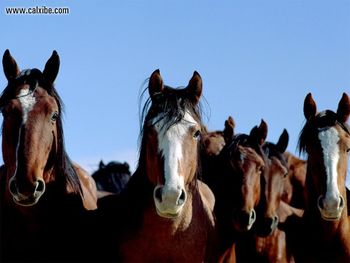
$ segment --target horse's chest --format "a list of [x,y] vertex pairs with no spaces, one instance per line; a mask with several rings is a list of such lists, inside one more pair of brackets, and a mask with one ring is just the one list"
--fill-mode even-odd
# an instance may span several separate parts
[[204,225],[200,222],[190,222],[185,228],[179,224],[165,223],[163,219],[155,220],[144,220],[142,227],[132,236],[123,241],[121,247],[121,256],[123,261],[132,262],[141,261],[145,262],[149,261],[156,262],[201,262],[205,259],[205,254],[207,238],[207,234]]

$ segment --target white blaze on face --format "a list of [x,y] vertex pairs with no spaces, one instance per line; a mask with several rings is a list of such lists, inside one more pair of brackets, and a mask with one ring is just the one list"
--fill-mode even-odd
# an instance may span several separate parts
[[36,102],[36,100],[32,93],[29,89],[25,88],[23,90],[22,88],[17,96],[21,104],[22,109],[23,113],[22,119],[22,124],[25,124],[28,118],[29,113],[32,109]]
[[340,196],[337,182],[337,178],[338,174],[337,171],[337,167],[339,159],[339,148],[338,144],[339,138],[338,131],[333,127],[320,131],[318,137],[321,143],[322,148],[323,152],[324,163],[326,171],[327,179],[327,187],[325,199],[325,205],[327,205],[327,201],[330,201],[332,206],[338,206],[339,200],[339,196]]
[[175,189],[184,188],[184,178],[181,176],[179,174],[178,164],[182,162],[183,156],[183,149],[182,147],[184,143],[183,141],[188,132],[189,129],[197,124],[197,123],[187,111],[184,116],[184,119],[167,129],[162,120],[155,124],[155,127],[158,133],[158,152],[163,156],[164,160],[165,187],[173,188]]

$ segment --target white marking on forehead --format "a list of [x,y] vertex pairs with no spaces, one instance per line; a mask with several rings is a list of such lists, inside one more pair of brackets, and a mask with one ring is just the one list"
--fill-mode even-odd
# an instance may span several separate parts
[[338,131],[333,127],[324,129],[319,132],[318,137],[321,143],[322,148],[323,152],[324,163],[326,171],[327,177],[327,182],[326,199],[332,198],[339,198],[339,191],[337,183],[337,178],[338,174],[337,171],[337,167],[339,159],[339,145],[338,147],[339,136]]
[[164,166],[165,184],[171,187],[184,187],[184,178],[178,174],[178,165],[181,161],[183,157],[182,154],[182,148],[184,137],[187,133],[189,128],[198,124],[191,115],[187,112],[186,112],[183,119],[180,122],[173,125],[168,129],[164,125],[164,119],[161,120],[154,125],[158,133],[158,152],[161,153],[164,159]]
[[28,88],[24,88],[23,90],[22,88],[17,96],[21,104],[22,109],[23,113],[23,119],[22,123],[25,124],[28,118],[29,113],[32,109],[34,105],[36,102],[36,100],[32,92]]

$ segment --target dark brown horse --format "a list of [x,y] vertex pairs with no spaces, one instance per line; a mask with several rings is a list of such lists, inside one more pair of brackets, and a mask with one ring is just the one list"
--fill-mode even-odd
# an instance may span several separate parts
[[287,147],[289,139],[288,132],[284,130],[276,144],[269,142],[265,142],[262,148],[267,157],[266,162],[266,172],[262,174],[261,187],[261,196],[259,205],[257,209],[257,218],[252,235],[247,236],[239,241],[237,245],[237,257],[239,262],[291,262],[292,258],[290,254],[287,250],[285,233],[277,228],[281,216],[285,221],[284,215],[281,215],[281,209],[285,209],[281,206],[281,202],[284,191],[284,187],[288,174],[288,168],[287,163],[283,155]]
[[284,130],[279,138],[278,142],[275,144],[271,142],[265,142],[263,146],[263,150],[267,158],[267,171],[263,175],[261,195],[261,198],[258,210],[256,230],[257,235],[262,237],[267,236],[273,232],[277,227],[279,221],[278,212],[279,207],[284,191],[284,187],[288,174],[288,166],[283,154],[287,147],[289,139],[288,131]]
[[98,198],[111,194],[119,194],[125,187],[129,180],[131,176],[130,167],[129,169],[129,164],[125,162],[123,163],[116,161],[112,161],[106,164],[105,165],[101,159],[98,170],[94,171],[91,176],[95,180],[98,192]]
[[299,143],[299,150],[307,153],[307,169],[305,189],[306,199],[306,203],[305,212],[303,217],[304,223],[301,227],[301,233],[297,242],[302,245],[299,250],[301,258],[307,261],[342,262],[350,262],[350,235],[347,193],[345,182],[348,166],[348,154],[350,147],[350,134],[348,125],[346,123],[350,114],[350,102],[347,94],[343,93],[336,112],[329,110],[317,112],[316,104],[310,92],[306,97],[304,103],[304,114],[306,119],[306,123],[300,134]]
[[235,124],[230,116],[225,123],[225,128],[223,133],[226,143],[219,155],[208,155],[206,151],[203,151],[203,179],[210,187],[213,191],[216,199],[215,208],[215,213],[219,230],[221,261],[229,261],[234,259],[234,249],[233,247],[241,233],[245,233],[251,229],[256,219],[256,208],[260,200],[260,183],[265,164],[265,157],[261,147],[264,142],[267,135],[267,124],[262,120],[260,125],[253,128],[249,135],[245,134],[234,134],[234,130]]
[[[119,209],[120,214],[114,216],[118,222],[110,220],[118,228],[115,239],[119,239],[118,249],[120,262],[191,262],[216,261],[215,248],[216,244],[214,219],[213,214],[214,198],[209,188],[197,178],[199,170],[199,145],[200,135],[203,128],[199,107],[199,102],[202,92],[202,81],[200,75],[195,71],[186,88],[176,89],[164,85],[159,70],[155,70],[149,80],[148,90],[150,97],[146,102],[143,111],[143,125],[141,135],[141,145],[138,166],[125,189],[118,197],[110,197],[115,199],[114,207]],[[106,207],[101,199],[101,214]]]
[[65,150],[62,125],[62,102],[53,84],[59,69],[59,56],[55,50],[46,64],[43,72],[37,69],[24,70],[20,72],[16,62],[7,49],[3,57],[3,67],[8,83],[0,98],[0,108],[3,116],[2,133],[2,149],[4,164],[0,169],[1,189],[1,261],[48,261],[75,260],[83,258],[83,254],[75,253],[80,245],[80,236],[84,234],[83,225],[81,229],[77,227],[82,224],[76,220],[88,210],[96,209],[96,186],[93,180],[81,167],[71,162]]

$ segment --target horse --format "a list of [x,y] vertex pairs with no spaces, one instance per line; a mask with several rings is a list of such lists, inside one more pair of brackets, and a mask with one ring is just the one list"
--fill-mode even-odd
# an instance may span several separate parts
[[46,63],[43,72],[36,68],[20,71],[17,63],[7,49],[2,58],[4,73],[9,83],[0,97],[0,108],[3,116],[2,131],[2,151],[4,164],[0,169],[1,194],[0,198],[1,222],[1,262],[14,261],[51,261],[74,260],[82,259],[84,254],[83,250],[86,244],[81,245],[82,240],[88,240],[88,234],[89,226],[82,220],[86,212],[97,208],[96,186],[93,180],[82,167],[71,161],[65,149],[64,144],[62,121],[63,104],[54,86],[54,82],[58,74],[60,61],[58,53],[54,51]]
[[304,101],[304,107],[303,109],[306,122],[300,133],[298,144],[301,153],[307,153],[307,169],[305,187],[305,211],[303,217],[303,222],[298,229],[301,234],[296,237],[296,241],[300,246],[298,255],[300,260],[314,261],[350,262],[350,231],[349,224],[350,218],[348,213],[349,207],[345,182],[348,166],[348,154],[350,147],[350,134],[349,127],[346,123],[350,114],[350,101],[348,95],[344,92],[338,104],[337,111],[327,110],[318,112],[316,103],[311,93],[308,93]]
[[[203,166],[203,181],[207,183],[214,193],[216,201],[214,210],[217,221],[219,236],[220,261],[234,261],[235,245],[240,236],[251,230],[256,218],[256,208],[260,200],[260,184],[261,178],[265,165],[265,158],[262,147],[267,135],[267,125],[262,119],[259,126],[255,126],[250,132],[250,134],[234,134],[235,124],[231,116],[225,122],[225,127],[222,133],[225,140],[225,145],[218,155],[208,155],[204,149],[202,158]],[[207,147],[204,143],[203,147]]]
[[307,165],[305,160],[299,158],[291,153],[286,151],[284,154],[288,167],[288,174],[287,179],[285,182],[284,193],[282,197],[283,201],[292,206],[300,209],[304,209],[305,205],[304,191],[306,174],[306,169]]
[[92,177],[95,181],[97,187],[98,193],[104,193],[101,195],[112,194],[119,194],[125,187],[131,176],[131,172],[130,169],[129,164],[125,162],[123,163],[115,161],[112,161],[105,165],[101,159],[98,170],[92,173]]
[[225,140],[223,131],[218,130],[214,131],[209,131],[206,128],[202,134],[201,139],[203,146],[204,152],[205,150],[204,154],[208,156],[214,156],[219,155],[221,151],[225,144]]
[[[173,88],[164,84],[159,70],[155,70],[150,76],[147,89],[150,94],[142,109],[142,126],[140,134],[141,143],[137,168],[124,189],[118,196],[109,196],[102,199],[110,201],[110,207],[101,205],[99,209],[108,209],[112,212],[101,211],[110,222],[118,228],[109,239],[117,238],[115,249],[119,261],[126,262],[213,262],[217,260],[215,219],[213,213],[214,197],[208,186],[198,179],[200,170],[199,157],[200,134],[203,128],[199,101],[202,93],[202,80],[200,74],[195,71],[187,86],[183,88]],[[114,219],[110,219],[116,209],[122,213],[114,214]]]
[[267,164],[268,168],[266,173],[263,174],[261,197],[257,213],[256,232],[258,236],[264,237],[270,235],[277,227],[279,220],[278,213],[278,209],[284,193],[285,183],[288,173],[288,166],[283,154],[286,150],[289,139],[288,131],[284,129],[276,144],[268,141],[264,143],[262,148],[267,158]]
[[284,191],[285,182],[288,177],[288,166],[284,154],[288,145],[289,137],[288,132],[284,129],[276,144],[268,141],[263,144],[262,148],[267,158],[266,167],[266,172],[262,175],[261,188],[261,193],[260,202],[257,209],[257,219],[253,230],[252,235],[247,236],[237,244],[236,249],[237,257],[239,262],[293,262],[293,258],[287,247],[286,240],[286,233],[277,227],[281,219],[284,222],[289,215],[285,214],[286,204],[281,204]]

